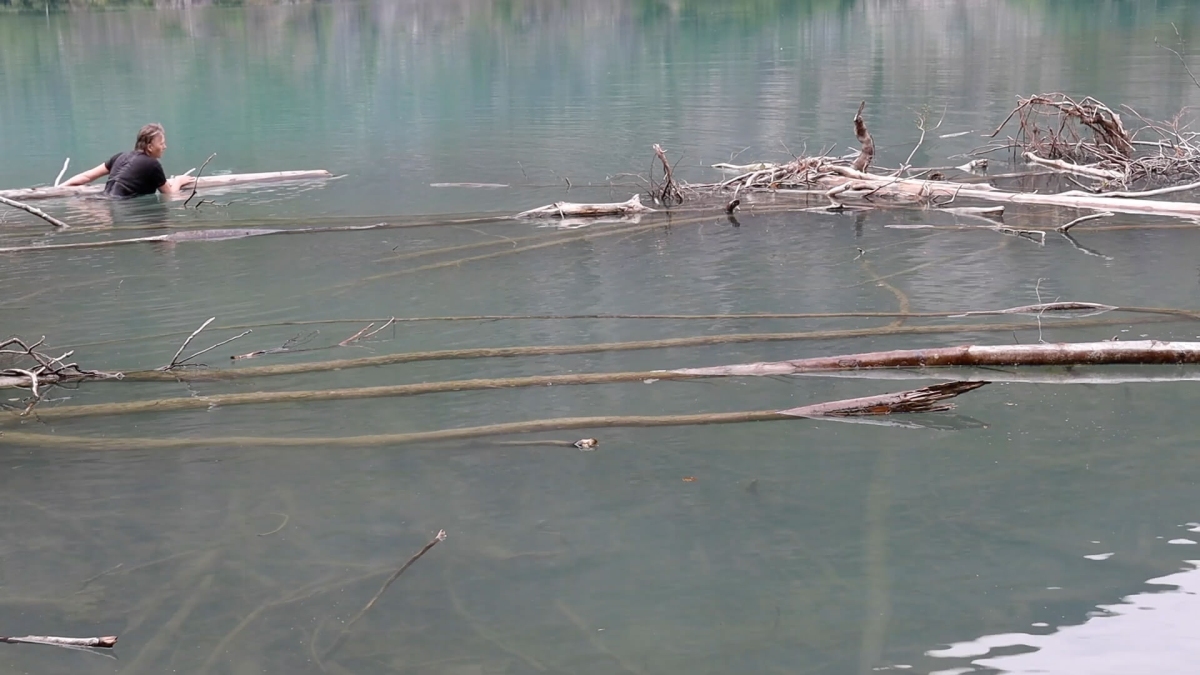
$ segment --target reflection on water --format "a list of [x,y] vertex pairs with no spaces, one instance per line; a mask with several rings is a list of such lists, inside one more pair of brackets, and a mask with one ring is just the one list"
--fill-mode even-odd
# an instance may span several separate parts
[[[1200,654],[1192,620],[1200,608],[1200,569],[1192,569],[1147,581],[1154,586],[1171,586],[1171,590],[1155,590],[1129,595],[1116,604],[1098,606],[1086,622],[1043,633],[1016,633],[993,635],[927,652],[929,656],[950,659],[972,659],[973,668],[957,668],[937,671],[930,675],[953,675],[981,671],[1018,674],[1069,675],[1126,675],[1130,673],[1187,673],[1193,671]],[[1047,624],[1038,622],[1034,627],[1049,628]],[[1010,654],[987,656],[992,653],[1006,651]],[[1193,566],[1200,562],[1188,561]]]

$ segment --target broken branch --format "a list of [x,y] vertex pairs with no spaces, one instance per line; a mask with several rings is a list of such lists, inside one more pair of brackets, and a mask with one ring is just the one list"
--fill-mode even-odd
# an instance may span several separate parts
[[674,180],[672,168],[666,157],[666,151],[657,143],[652,146],[655,155],[660,161],[662,166],[664,181],[662,185],[655,190],[652,186],[651,195],[657,202],[669,207],[673,205],[683,204],[684,198]]
[[155,370],[160,371],[169,371],[181,366],[186,365],[188,361],[194,358],[242,337],[252,332],[252,330],[247,330],[238,335],[196,352],[183,359],[179,359],[180,356],[194,338],[208,326],[217,317],[211,317],[190,335],[185,340],[172,358],[170,363]]
[[0,203],[23,210],[50,223],[54,226],[61,229],[69,229],[70,225],[54,217],[35,207],[1,196],[0,197]]
[[[196,196],[199,184],[199,180],[205,167],[215,157],[217,153],[214,152],[206,159],[199,169],[196,176],[192,181],[192,192],[183,204],[183,208],[186,208],[189,202]],[[196,207],[199,208],[199,203]]]
[[865,172],[870,165],[875,155],[875,144],[873,139],[866,126],[862,113],[865,108],[865,101],[862,101],[858,110],[854,118],[854,125],[856,137],[862,146],[859,154],[853,165],[854,170]]
[[1099,213],[1082,216],[1074,219],[1067,223],[1056,228],[1057,232],[1066,233],[1073,227],[1081,223],[1086,221],[1114,216],[1115,214],[1111,212],[1102,212],[1104,213]]

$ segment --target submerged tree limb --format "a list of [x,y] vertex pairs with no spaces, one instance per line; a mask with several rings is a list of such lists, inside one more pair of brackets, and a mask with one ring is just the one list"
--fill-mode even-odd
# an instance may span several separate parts
[[[1,432],[0,437],[9,443],[82,449],[109,450],[135,449],[152,450],[168,450],[221,445],[248,447],[349,447],[384,446],[468,439],[563,430],[632,427],[685,426],[792,420],[797,417],[793,410],[782,412],[774,410],[651,416],[606,416],[557,418],[427,431],[342,437],[292,437],[154,438],[111,438],[68,436],[19,432]],[[862,398],[831,402],[821,405],[822,415],[880,415],[906,411],[902,407],[893,408],[882,403],[883,397],[873,397],[878,403],[864,408]],[[927,396],[916,392],[931,390],[930,396],[940,396],[936,391],[951,392],[944,383],[912,392],[889,395],[901,406],[913,397]],[[976,382],[962,385],[951,397],[987,383]]]
[[374,224],[282,229],[252,228],[218,228],[195,230],[185,230],[164,234],[140,237],[55,244],[42,244],[8,247],[0,247],[0,253],[42,252],[60,250],[87,249],[150,243],[177,244],[187,242],[215,242],[274,235],[292,235],[337,232],[352,232],[409,227],[409,225],[394,225],[384,222]]
[[[918,326],[898,326],[794,332],[711,335],[639,341],[567,345],[524,346],[422,351],[303,363],[279,364],[224,370],[189,370],[166,373],[151,371],[133,371],[122,374],[123,379],[129,381],[184,381],[226,380],[308,373],[428,361],[580,354],[734,344],[843,339],[887,335],[919,335],[965,333],[1006,332],[1036,328],[1032,323],[1018,323],[922,325]],[[1058,328],[1077,328],[1128,324],[1129,320],[1097,318],[1093,319],[1065,319],[1055,323]],[[1170,315],[1138,322],[1144,324],[1177,320],[1181,315]]]
[[[226,185],[262,182],[271,182],[312,179],[331,178],[332,174],[326,170],[300,170],[296,171],[286,171],[217,175],[195,180],[196,186],[203,188]],[[98,194],[103,192],[104,185],[65,186],[0,190],[0,197],[29,200]]]
[[[591,373],[503,378],[490,378],[323,390],[279,391],[249,392],[178,397],[152,400],[76,405],[39,409],[38,418],[43,421],[95,416],[174,412],[244,405],[259,405],[298,402],[308,402],[415,396],[440,393],[552,386],[586,385],[643,382],[649,380],[675,380],[698,379],[694,376],[659,371]],[[14,419],[24,418],[14,413]]]
[[445,530],[439,530],[432,540],[415,554],[384,582],[379,590],[354,617],[345,624],[342,631],[326,651],[324,657],[326,659],[336,652],[355,623],[365,615],[391,585],[414,563],[440,542],[445,540],[447,536]]
[[[73,369],[38,373],[38,385],[43,385],[90,380],[155,381],[218,381],[310,373],[428,361],[580,354],[717,345],[816,340],[831,340],[892,335],[927,335],[965,333],[1008,332],[1033,328],[1032,323],[1003,323],[891,326],[794,332],[711,335],[624,342],[559,345],[491,347],[397,353],[358,358],[271,365],[223,370],[219,369],[149,370],[120,373]],[[1136,324],[1142,325],[1200,318],[1197,312],[1185,309],[1126,307],[1118,311],[1159,315],[1133,323],[1129,319],[1107,318],[1090,319],[1078,318],[1057,320],[1054,325],[1060,328],[1078,328]],[[28,387],[32,381],[24,374],[0,372],[0,388]],[[901,312],[854,314],[848,315],[870,317],[951,317],[952,313],[909,314]],[[1103,306],[1094,306],[1090,303],[1077,303],[1081,311],[1103,312]],[[1038,309],[1038,314],[1047,315],[1055,306],[1072,303],[1053,303],[1044,310]],[[1015,311],[996,310],[996,314],[1011,314],[1028,308],[1011,308]],[[661,315],[666,318],[699,318],[691,315]],[[237,329],[245,326],[233,326],[220,329]],[[813,318],[808,315],[796,315],[802,318]],[[643,318],[650,315],[629,315]]]
[[69,229],[70,225],[54,217],[35,207],[1,196],[0,197],[0,204],[6,205],[23,210],[48,222],[54,226],[61,229]]

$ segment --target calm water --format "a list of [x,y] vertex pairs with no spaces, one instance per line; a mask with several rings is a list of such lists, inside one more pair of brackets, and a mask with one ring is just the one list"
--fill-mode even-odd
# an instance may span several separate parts
[[[1200,433],[1187,383],[995,384],[963,397],[956,413],[913,419],[930,429],[803,421],[702,427],[586,429],[503,439],[602,441],[597,451],[481,440],[355,447],[267,446],[253,439],[365,436],[561,417],[776,409],[897,389],[918,381],[810,378],[549,387],[54,419],[51,409],[82,404],[491,377],[644,370],[961,343],[1036,342],[1040,326],[1030,317],[907,318],[909,332],[523,358],[432,361],[220,382],[96,383],[51,393],[42,419],[0,420],[0,634],[119,635],[118,660],[25,645],[0,650],[6,673],[872,673],[1189,673],[1200,651],[1188,627],[1195,608]],[[769,160],[855,145],[849,119],[862,99],[885,167],[903,162],[918,138],[917,115],[943,120],[914,156],[914,165],[960,164],[1023,95],[1046,90],[1093,96],[1163,119],[1200,100],[1178,59],[1158,46],[1200,29],[1200,10],[1184,2],[648,2],[380,2],[0,16],[0,188],[51,183],[68,156],[71,175],[130,145],[141,123],[160,120],[168,129],[167,171],[178,174],[217,152],[205,173],[327,168],[341,179],[207,193],[225,205],[182,210],[179,201],[41,203],[78,227],[60,234],[19,211],[0,211],[0,246],[97,241],[203,228],[433,223],[437,225],[0,255],[0,335],[45,336],[87,367],[136,371],[166,364],[188,332],[215,315],[195,349],[253,328],[252,333],[203,357],[210,366],[317,331],[303,347],[334,346],[373,320],[394,316],[936,312],[995,309],[1057,299],[1152,307],[1196,307],[1200,232],[1155,218],[1115,217],[1039,244],[989,231],[910,227],[956,224],[950,215],[889,209],[848,216],[781,210],[764,198],[733,227],[721,216],[686,214],[568,232],[503,217],[550,201],[626,200],[650,166],[650,144],[663,143],[688,181],[715,180],[711,162]],[[795,319],[554,319],[399,323],[359,345],[233,362],[237,368],[439,349],[618,342],[661,338],[881,328],[892,319],[842,316]],[[1112,313],[1087,326],[1043,318],[1039,334],[1046,340],[1200,339],[1200,324]],[[327,654],[388,574],[444,527],[450,537],[415,564]],[[1028,207],[1005,214],[1012,227],[1054,226],[1080,214]],[[144,439],[198,439],[186,449],[153,449]],[[432,187],[470,181],[504,188]]]

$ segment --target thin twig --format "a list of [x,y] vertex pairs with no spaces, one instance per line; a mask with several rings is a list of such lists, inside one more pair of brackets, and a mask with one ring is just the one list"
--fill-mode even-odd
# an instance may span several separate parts
[[207,327],[210,323],[214,321],[216,316],[210,318],[191,334],[185,340],[172,358],[169,364],[158,369],[162,371],[170,370],[178,365],[177,359],[196,336]]
[[[1189,77],[1197,87],[1200,87],[1200,83],[1191,70],[1182,53],[1159,43],[1158,38],[1155,36],[1154,43],[1176,55],[1183,66]],[[1170,25],[1174,30],[1182,50],[1184,44],[1182,37],[1175,23],[1173,21]]]
[[346,346],[356,341],[371,329],[375,324],[372,322],[352,336],[338,343],[338,346]]
[[377,329],[363,336],[362,335],[362,339],[368,339],[382,331],[388,327],[396,323],[396,318],[393,316],[385,323]]
[[414,563],[438,543],[445,540],[447,535],[445,530],[439,530],[436,536],[419,551],[415,554],[386,581],[380,589],[356,615],[347,623],[338,637],[325,653],[326,660],[338,649],[351,628],[378,600],[387,589],[394,582]]
[[184,203],[182,208],[186,208],[188,204],[195,196],[197,192],[200,178],[204,169],[211,160],[218,154],[214,152],[208,157],[198,170],[197,174],[193,180],[192,188],[192,192]]
[[261,533],[256,533],[258,537],[263,537],[271,535],[276,533],[282,530],[287,524],[289,519],[289,515],[284,513],[276,513],[275,515],[279,515],[283,517],[283,520],[279,526],[267,532]]
[[251,333],[253,330],[246,330],[240,334],[220,342],[209,347],[196,352],[180,361],[176,365],[183,365],[194,358],[233,341]]

